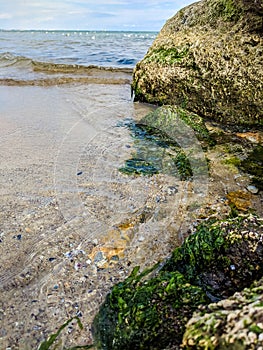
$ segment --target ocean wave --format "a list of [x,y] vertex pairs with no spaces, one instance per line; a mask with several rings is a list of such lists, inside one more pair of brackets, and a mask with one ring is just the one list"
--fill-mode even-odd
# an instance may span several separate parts
[[120,58],[122,59],[118,59],[117,62],[118,64],[125,65],[135,65],[137,61],[135,59],[127,58]]
[[10,67],[10,66],[14,67],[23,68],[23,67],[27,68],[31,67],[33,71],[37,72],[50,73],[62,73],[69,74],[86,73],[94,71],[120,72],[131,74],[133,70],[132,68],[120,67],[106,67],[102,66],[90,65],[67,64],[48,62],[44,62],[36,61],[26,57],[22,56],[16,56],[7,52],[0,54],[0,67],[4,68],[5,67]]
[[15,56],[7,52],[0,55],[0,66],[1,70],[0,81],[0,85],[17,86],[47,86],[67,84],[77,83],[86,84],[130,84],[133,70],[132,68],[118,67],[108,67],[91,65],[87,66],[74,64],[66,64],[36,61],[23,56]]
[[[16,64],[21,68],[24,61],[24,63],[27,68],[22,74],[18,74],[12,70],[12,74],[8,75],[6,71],[4,76],[0,77],[0,85],[15,86],[51,86],[67,84],[130,84],[132,77],[132,69],[126,68],[113,68],[93,66],[89,66],[71,65],[50,63],[38,62],[28,59],[22,60],[21,58],[16,61],[14,59],[10,60],[13,69]],[[30,72],[28,69],[29,64],[28,61],[30,61]]]
[[27,58],[23,56],[16,56],[8,52],[7,52],[0,54],[0,66],[1,68],[13,66],[20,67],[27,67],[31,65],[32,61],[30,58]]
[[21,80],[9,78],[0,78],[0,85],[11,86],[55,86],[69,84],[95,84],[116,85],[130,84],[132,79],[128,79],[116,77],[107,77],[109,78],[103,77],[58,77],[56,78],[52,78],[48,79],[48,78],[28,80]]

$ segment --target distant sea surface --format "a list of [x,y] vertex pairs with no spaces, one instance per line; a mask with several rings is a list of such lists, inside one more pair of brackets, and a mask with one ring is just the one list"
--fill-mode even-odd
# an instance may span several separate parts
[[[138,61],[142,59],[151,45],[157,34],[153,32],[118,32],[96,31],[6,31],[2,30],[0,33],[0,78],[3,85],[3,79],[20,80],[24,80],[44,78],[44,74],[49,73],[75,73],[73,68],[77,66],[79,74],[82,67],[87,67],[91,66],[104,67],[132,69]],[[61,69],[63,64],[63,72]]]

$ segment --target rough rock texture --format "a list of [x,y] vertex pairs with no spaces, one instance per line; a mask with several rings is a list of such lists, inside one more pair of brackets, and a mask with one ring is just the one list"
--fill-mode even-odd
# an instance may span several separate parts
[[216,304],[211,304],[207,307],[202,307],[200,311],[195,313],[187,325],[187,329],[184,335],[183,344],[183,349],[215,349],[252,350],[256,349],[263,350],[263,278],[260,281],[256,283],[249,289],[245,289],[240,293],[235,293],[233,297],[221,301]]
[[200,305],[205,305],[231,295],[236,291],[248,286],[257,278],[262,277],[263,273],[262,259],[263,255],[263,228],[262,221],[251,214],[218,222],[202,224],[197,228],[195,233],[189,236],[181,247],[175,249],[171,258],[164,264],[138,275],[139,267],[135,268],[131,276],[122,282],[114,286],[113,290],[107,297],[93,323],[93,333],[96,345],[100,349],[150,349],[154,350],[167,349],[179,349],[187,322]]
[[263,274],[263,267],[262,263],[263,253],[263,225],[262,220],[252,215],[247,216],[239,215],[238,217],[213,223],[201,224],[198,228],[196,233],[188,237],[184,242],[182,246],[174,250],[173,254],[166,264],[163,269],[170,271],[176,270],[185,275],[191,284],[201,286],[206,292],[212,301],[218,300],[233,295],[235,291],[239,291],[252,283],[255,279],[260,278]]
[[132,86],[137,100],[160,104],[175,104],[203,116],[232,124],[263,124],[263,70],[262,66],[263,50],[263,0],[202,0],[181,10],[167,22],[144,58],[135,68]]

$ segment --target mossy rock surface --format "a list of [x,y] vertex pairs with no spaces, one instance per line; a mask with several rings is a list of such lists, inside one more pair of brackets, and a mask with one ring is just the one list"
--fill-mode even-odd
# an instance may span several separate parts
[[132,85],[136,99],[145,102],[155,103],[160,105],[167,104],[183,106],[189,110],[198,114],[224,123],[245,125],[263,125],[263,72],[262,63],[263,41],[263,5],[262,0],[251,1],[247,0],[201,0],[181,10],[172,18],[168,20],[144,58],[135,68]]
[[218,301],[251,284],[256,278],[260,278],[263,274],[262,260],[263,256],[263,225],[261,220],[252,215],[247,215],[222,221],[200,225],[192,235],[187,238],[181,247],[175,249],[172,256],[166,263],[156,266],[151,270],[138,274],[139,268],[135,268],[131,276],[114,287],[112,291],[107,297],[93,323],[93,333],[98,349],[179,349],[187,322],[200,305],[208,305],[211,301]]
[[152,175],[157,173],[161,173],[176,177],[182,180],[192,180],[194,176],[207,175],[207,164],[203,154],[203,147],[207,147],[214,145],[214,141],[210,136],[202,117],[181,108],[174,106],[163,106],[158,108],[144,117],[137,123],[131,120],[120,125],[128,128],[134,141],[133,146],[134,151],[131,154],[132,157],[126,161],[119,171],[128,175]]
[[138,269],[135,269],[130,277],[122,283],[116,285],[108,296],[94,322],[94,336],[97,341],[98,348],[107,350],[114,349],[118,350],[125,349],[163,349],[175,345],[179,346],[183,335],[185,322],[192,314],[199,304],[207,302],[207,297],[200,287],[190,285],[181,273],[177,272],[173,272],[161,271],[154,277],[145,281],[141,281],[142,275],[136,275]]
[[249,216],[245,215],[219,222],[209,223],[205,223],[199,226],[196,233],[188,237],[185,241],[182,246],[174,250],[172,257],[168,260],[163,269],[170,271],[176,270],[181,272],[192,284],[201,286],[207,293],[210,297],[212,301],[225,298],[251,284],[255,279],[260,278],[263,274],[263,267],[262,263],[263,255],[263,221],[252,215]]
[[141,124],[154,128],[161,131],[167,135],[169,135],[170,140],[178,143],[182,138],[187,138],[191,130],[195,137],[205,146],[210,145],[214,145],[214,141],[211,137],[208,130],[202,117],[181,107],[169,105],[167,105],[158,108],[154,111],[148,114],[141,120]]

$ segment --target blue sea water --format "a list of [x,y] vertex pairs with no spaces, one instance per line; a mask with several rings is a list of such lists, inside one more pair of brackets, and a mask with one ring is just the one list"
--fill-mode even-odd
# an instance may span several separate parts
[[56,64],[89,66],[92,65],[104,67],[133,68],[138,61],[142,59],[155,38],[157,33],[153,32],[119,32],[97,31],[6,31],[2,30],[0,33],[0,69],[18,65],[22,66],[22,61],[28,65],[29,61]]

